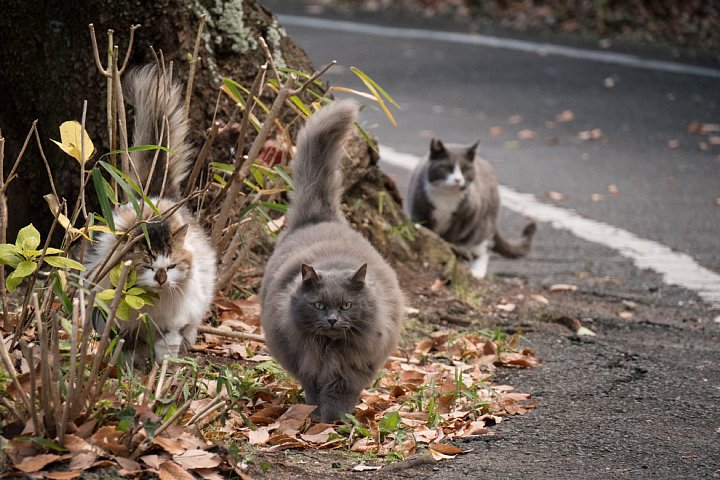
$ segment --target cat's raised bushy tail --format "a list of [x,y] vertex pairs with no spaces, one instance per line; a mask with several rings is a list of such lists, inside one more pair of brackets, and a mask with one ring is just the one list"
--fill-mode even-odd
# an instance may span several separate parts
[[294,190],[290,193],[291,203],[287,213],[288,231],[323,222],[345,222],[340,206],[341,184],[340,175],[340,165],[342,158],[342,144],[357,117],[358,109],[357,104],[349,100],[335,102],[324,107],[313,115],[299,133],[296,145],[296,154],[292,165],[294,173]]
[[517,258],[525,256],[530,252],[532,244],[532,240],[537,228],[536,222],[531,222],[524,228],[521,239],[507,240],[501,236],[499,232],[495,232],[492,250],[508,258]]
[[[156,150],[131,152],[131,158],[135,168],[130,170],[133,180],[139,180],[143,188],[150,182],[148,196],[175,198],[181,197],[181,183],[187,178],[191,157],[191,147],[187,141],[188,123],[185,119],[182,88],[179,83],[170,81],[155,65],[148,65],[129,72],[124,83],[125,100],[135,108],[132,146],[157,145],[170,149],[172,153]],[[151,166],[156,156],[155,167]]]

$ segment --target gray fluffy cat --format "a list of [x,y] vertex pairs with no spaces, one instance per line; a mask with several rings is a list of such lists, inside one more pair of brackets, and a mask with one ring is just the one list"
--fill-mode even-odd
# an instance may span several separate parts
[[489,248],[506,257],[517,258],[529,253],[536,228],[536,223],[527,224],[523,232],[523,238],[518,240],[506,240],[498,233],[496,223],[500,205],[497,182],[492,165],[475,155],[478,143],[469,146],[445,145],[438,139],[433,139],[430,144],[430,151],[423,161],[418,164],[412,175],[406,205],[408,216],[414,221],[431,229],[455,247],[456,251],[470,260],[471,273],[478,278],[485,278],[489,259]]
[[339,101],[323,108],[312,116],[299,135],[294,163],[294,189],[287,214],[288,228],[282,235],[266,268],[261,290],[262,322],[269,351],[281,365],[299,380],[304,390],[306,403],[319,406],[317,412],[323,422],[331,422],[352,411],[362,390],[371,383],[398,342],[405,309],[404,300],[395,272],[367,240],[349,226],[340,209],[340,177],[341,145],[357,116],[357,106],[351,101]]

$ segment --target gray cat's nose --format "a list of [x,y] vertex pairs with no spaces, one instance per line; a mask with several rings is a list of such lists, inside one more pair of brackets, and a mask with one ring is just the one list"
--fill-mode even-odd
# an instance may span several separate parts
[[335,325],[337,321],[337,318],[333,317],[329,318],[327,320],[331,327]]

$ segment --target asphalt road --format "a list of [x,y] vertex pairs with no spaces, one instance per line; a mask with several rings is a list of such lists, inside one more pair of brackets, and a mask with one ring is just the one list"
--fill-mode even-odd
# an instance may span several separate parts
[[[716,75],[701,75],[651,68],[598,61],[588,58],[536,53],[425,38],[412,39],[370,34],[360,28],[343,31],[286,24],[286,29],[319,66],[335,58],[340,65],[324,77],[333,84],[365,90],[348,68],[354,65],[369,74],[397,100],[402,109],[395,112],[399,127],[393,127],[379,110],[370,103],[361,116],[384,148],[422,156],[432,135],[453,142],[481,141],[480,153],[495,165],[500,183],[605,224],[615,226],[684,253],[715,275],[720,272],[720,179],[720,145],[711,144],[711,136],[688,132],[689,122],[720,124],[720,78]],[[580,338],[539,323],[524,336],[545,363],[530,371],[504,373],[508,382],[540,399],[540,406],[531,414],[498,427],[496,435],[467,443],[474,451],[451,462],[394,470],[381,478],[720,478],[720,305],[704,302],[694,291],[669,284],[657,272],[639,267],[602,240],[585,241],[548,223],[541,223],[532,255],[519,261],[491,258],[490,273],[498,277],[516,277],[533,288],[568,282],[580,287],[562,308],[572,311],[599,334],[595,339]],[[510,236],[519,233],[526,220],[516,213],[503,208],[500,227]],[[616,311],[622,300],[636,301],[642,312],[631,319],[619,318]],[[405,190],[408,170],[388,162],[380,162]],[[268,2],[275,13],[307,14],[295,4]],[[657,52],[635,51],[641,59],[676,61]],[[597,140],[581,140],[579,131],[601,130]],[[571,121],[557,121],[556,116],[569,109]],[[566,196],[561,200],[548,199],[550,190]],[[719,65],[705,65],[718,73]]]
[[[720,273],[720,206],[715,203],[720,194],[720,145],[711,144],[711,136],[688,132],[690,122],[720,123],[720,78],[609,63],[586,59],[422,38],[406,39],[369,34],[361,30],[343,32],[295,25],[289,19],[285,29],[303,47],[318,66],[334,59],[340,64],[325,75],[331,84],[366,90],[348,68],[354,65],[372,76],[402,107],[394,111],[399,127],[393,127],[377,106],[369,102],[362,118],[383,147],[422,156],[432,135],[453,142],[467,143],[481,139],[480,154],[494,163],[500,183],[594,219],[623,229],[686,254],[711,271]],[[606,248],[574,239],[546,225],[541,227],[534,253],[522,263],[493,258],[490,273],[517,275],[540,284],[571,280],[589,288],[609,287],[618,296],[653,294],[670,303],[698,301],[693,293],[666,286],[660,277],[649,271],[638,272],[629,260]],[[504,210],[500,226],[510,236],[518,233],[524,220]],[[396,178],[402,192],[406,188],[407,171],[385,163],[384,168]],[[271,8],[282,17],[283,13],[304,14],[302,10],[285,2],[271,2]],[[596,129],[602,133],[598,140],[582,140],[578,134]],[[566,111],[572,112],[572,121],[558,121],[557,116]],[[548,191],[563,194],[563,200],[547,199]],[[650,60],[673,61],[653,54]]]

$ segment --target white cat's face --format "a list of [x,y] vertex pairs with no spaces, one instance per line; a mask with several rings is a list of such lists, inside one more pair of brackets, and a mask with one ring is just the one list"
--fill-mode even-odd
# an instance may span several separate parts
[[155,291],[161,291],[179,286],[187,277],[189,271],[186,262],[179,262],[170,255],[159,255],[150,262],[150,264],[141,266],[138,271],[137,282],[141,287]]

